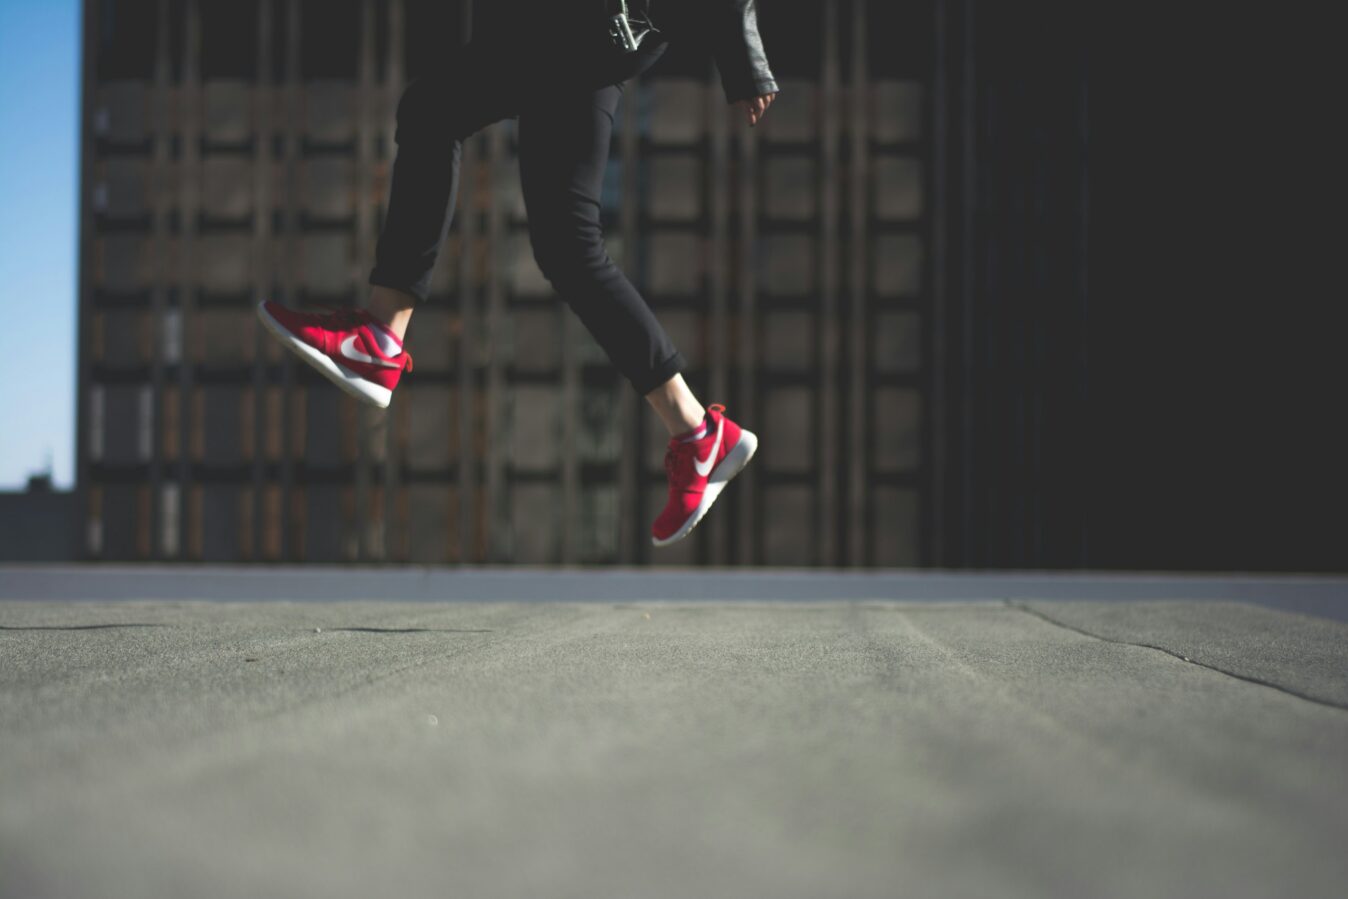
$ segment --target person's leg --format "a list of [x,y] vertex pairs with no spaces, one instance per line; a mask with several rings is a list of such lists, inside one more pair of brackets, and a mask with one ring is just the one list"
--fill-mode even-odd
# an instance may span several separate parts
[[541,270],[637,392],[651,404],[672,435],[699,428],[706,414],[679,373],[688,365],[640,294],[608,256],[603,241],[600,198],[616,108],[621,94],[621,85],[610,85],[597,90],[547,90],[532,98],[520,111],[519,130],[520,175],[534,254]]
[[372,285],[366,307],[374,317],[387,326],[400,340],[404,339],[417,299],[414,295],[392,288],[376,285]]
[[706,410],[697,399],[680,374],[676,375],[646,394],[645,398],[660,418],[671,435],[684,436],[699,429],[705,420]]
[[376,263],[368,278],[371,290],[366,309],[402,339],[416,305],[428,298],[433,269],[450,227],[456,199],[462,140],[489,124],[517,113],[518,87],[500,53],[482,44],[472,42],[454,52],[441,66],[413,80],[404,90],[396,110],[395,153],[384,223],[376,247]]
[[267,298],[257,305],[258,318],[272,335],[309,366],[360,401],[386,409],[403,372],[412,370],[412,355],[402,344],[414,304],[427,298],[431,273],[450,224],[456,191],[461,140],[491,122],[516,113],[520,82],[511,58],[479,43],[452,50],[440,68],[412,82],[401,96],[397,111],[396,153],[386,218],[377,244],[376,264],[370,275],[371,293],[366,309],[341,309],[326,313],[302,313]]

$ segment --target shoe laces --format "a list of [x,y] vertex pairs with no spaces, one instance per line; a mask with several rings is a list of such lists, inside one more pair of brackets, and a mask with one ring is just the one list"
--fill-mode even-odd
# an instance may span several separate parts
[[690,453],[681,451],[681,447],[677,450],[675,446],[670,446],[667,450],[664,457],[664,467],[670,480],[675,481],[680,469],[687,467],[687,460],[692,457]]
[[[375,327],[373,317],[365,310],[357,307],[320,304],[327,311],[313,315],[316,319],[320,320],[325,326],[337,328],[346,327],[364,326]],[[410,351],[403,347],[401,353],[403,360],[403,370],[410,373],[413,368],[413,360]]]
[[368,320],[368,313],[363,309],[347,306],[336,306],[321,304],[320,308],[325,312],[313,314],[314,318],[331,327],[340,327],[355,326],[366,324]]
[[[672,437],[664,458],[664,467],[672,481],[681,469],[687,469],[692,463],[697,454],[698,441],[679,442]],[[725,406],[716,402],[706,408],[724,412]]]

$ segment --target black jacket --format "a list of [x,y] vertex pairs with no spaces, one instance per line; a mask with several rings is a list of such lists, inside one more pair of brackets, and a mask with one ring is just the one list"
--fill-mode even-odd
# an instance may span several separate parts
[[728,103],[777,92],[779,88],[770,68],[757,24],[756,0],[628,0],[629,13],[636,14],[638,9],[645,9],[652,24],[672,40],[692,40],[706,45],[714,56]]
[[[707,46],[716,62],[728,104],[780,90],[768,63],[757,25],[756,0],[626,0],[635,31],[642,21],[658,29],[643,41],[641,53],[646,54],[663,42]],[[621,10],[620,0],[476,0],[474,38],[497,41],[550,64],[563,63],[573,51],[581,55],[610,52],[616,53],[607,40],[607,18]]]

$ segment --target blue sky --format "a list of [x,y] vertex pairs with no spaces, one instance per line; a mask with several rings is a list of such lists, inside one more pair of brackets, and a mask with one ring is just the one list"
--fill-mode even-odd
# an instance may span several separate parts
[[0,219],[0,303],[9,326],[0,360],[0,393],[5,414],[0,419],[0,490],[22,487],[29,473],[44,469],[49,451],[57,485],[74,485],[75,373],[78,221],[77,216],[78,166],[80,4],[75,0],[0,0],[0,191],[5,213]]

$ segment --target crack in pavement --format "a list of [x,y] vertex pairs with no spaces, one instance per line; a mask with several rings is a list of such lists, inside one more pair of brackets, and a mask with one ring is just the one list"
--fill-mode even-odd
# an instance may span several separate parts
[[1348,705],[1304,693],[1295,689],[1256,677],[1228,670],[1190,657],[1165,647],[1149,643],[1111,638],[1062,622],[1024,603],[1005,599],[1005,605],[1055,626],[1090,638],[1113,644],[1145,648],[1161,652],[1184,662],[1242,681],[1268,688],[1307,702],[1341,711],[1348,711]]
[[325,629],[334,632],[353,632],[383,634],[436,633],[451,633],[470,634],[493,633],[492,629],[435,628],[416,627],[398,628],[368,627],[337,627]]
[[68,625],[0,625],[0,631],[72,631],[123,628],[146,628],[171,627],[172,625],[160,623],[112,623],[108,624]]

